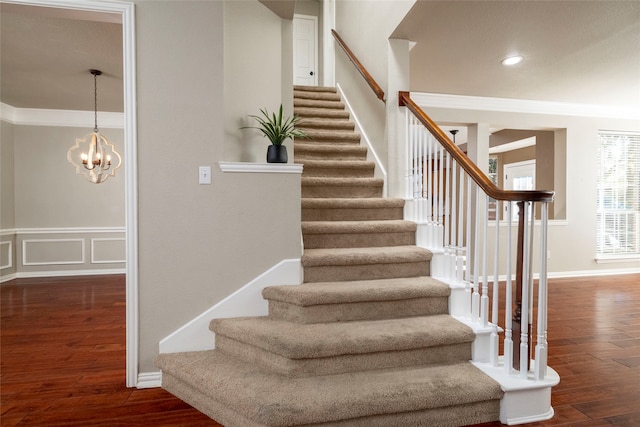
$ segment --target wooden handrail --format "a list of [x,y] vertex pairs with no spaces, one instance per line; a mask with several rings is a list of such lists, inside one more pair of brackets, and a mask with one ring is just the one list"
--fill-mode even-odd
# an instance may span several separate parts
[[338,44],[343,50],[351,61],[352,62],[376,95],[381,101],[385,102],[385,95],[382,89],[362,64],[340,36],[335,29],[330,30]]
[[460,148],[452,142],[444,132],[411,98],[409,92],[400,91],[399,94],[399,105],[407,107],[415,116],[431,133],[483,191],[495,200],[508,201],[516,201],[549,202],[553,201],[554,191],[544,191],[504,190],[497,187],[484,173],[476,164],[472,162]]

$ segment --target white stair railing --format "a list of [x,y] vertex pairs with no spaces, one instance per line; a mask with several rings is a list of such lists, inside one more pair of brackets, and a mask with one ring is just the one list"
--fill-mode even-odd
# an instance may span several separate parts
[[[408,93],[400,92],[401,105],[406,107],[406,135],[405,182],[406,218],[417,222],[419,226],[417,243],[429,249],[439,257],[441,268],[436,269],[435,276],[452,287],[450,313],[473,327],[477,333],[486,335],[486,345],[474,346],[473,360],[501,367],[506,375],[533,381],[543,381],[547,372],[547,245],[548,205],[553,199],[553,191],[507,191],[497,188],[488,178],[411,99]],[[536,208],[541,220],[535,221]],[[536,247],[539,255],[534,257]]]

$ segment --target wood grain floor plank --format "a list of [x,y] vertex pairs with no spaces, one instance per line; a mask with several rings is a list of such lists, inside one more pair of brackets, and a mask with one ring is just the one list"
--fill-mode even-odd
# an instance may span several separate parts
[[[86,277],[18,279],[1,285],[0,378],[0,422],[3,427],[149,426],[220,427],[217,423],[161,389],[129,389],[125,387],[125,276],[90,276]],[[544,426],[601,427],[607,426],[640,427],[640,274],[619,276],[555,279],[549,280],[549,364],[561,375],[561,383],[551,391],[555,414],[551,420],[526,425],[532,427]],[[495,427],[503,425],[494,421],[477,427]]]

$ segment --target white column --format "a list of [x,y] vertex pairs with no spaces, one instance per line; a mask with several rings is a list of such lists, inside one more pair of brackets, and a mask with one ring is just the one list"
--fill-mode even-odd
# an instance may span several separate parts
[[386,138],[388,153],[388,175],[387,194],[391,197],[403,197],[403,159],[407,157],[404,152],[406,139],[405,108],[398,106],[398,91],[409,91],[409,52],[410,48],[408,40],[390,39],[389,43],[387,67],[388,75],[388,83],[385,89],[387,129]]

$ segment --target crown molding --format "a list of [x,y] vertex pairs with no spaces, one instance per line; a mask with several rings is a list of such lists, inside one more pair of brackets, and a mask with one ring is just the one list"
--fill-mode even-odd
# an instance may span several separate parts
[[[79,127],[86,128],[91,127],[94,122],[94,111],[37,109],[27,108],[17,108],[0,102],[0,119],[16,125],[47,126]],[[101,129],[124,129],[124,113],[106,112],[98,112],[98,118]]]
[[459,109],[539,114],[606,118],[627,119],[635,120],[640,116],[640,108],[587,104],[557,102],[520,99],[500,98],[456,95],[420,92],[411,92],[411,98],[422,107]]

